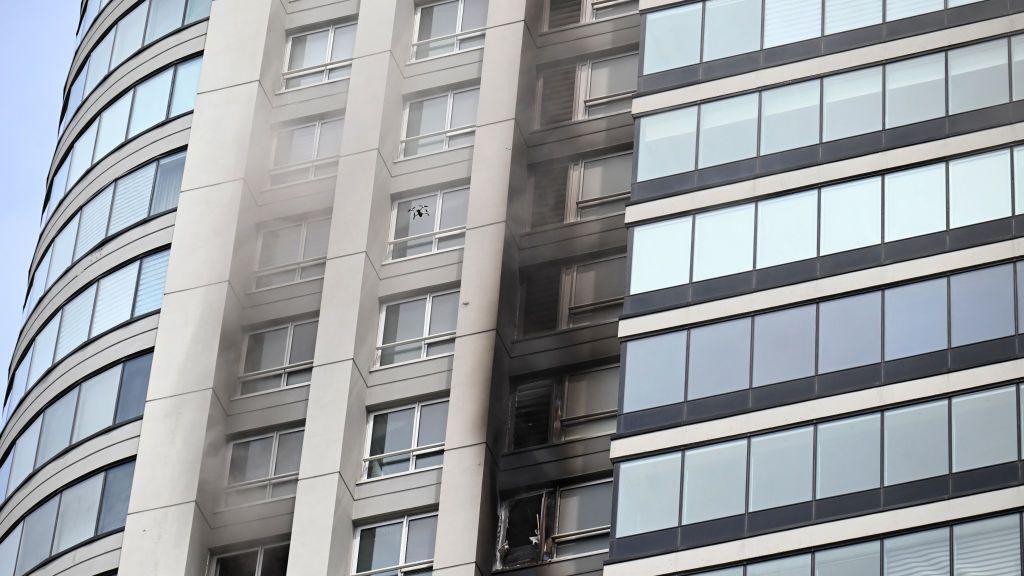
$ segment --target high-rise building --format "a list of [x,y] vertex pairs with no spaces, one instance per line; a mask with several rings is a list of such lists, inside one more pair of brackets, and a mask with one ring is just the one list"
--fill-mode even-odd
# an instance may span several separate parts
[[634,122],[630,111],[639,76],[641,29],[638,0],[85,0],[32,264],[22,329],[10,364],[0,437],[0,576],[47,575],[82,576],[359,576],[512,574],[563,576],[600,573],[608,559],[613,495],[610,439],[616,429],[620,386],[618,325],[627,279],[625,208],[632,187]]
[[723,576],[892,576],[1021,574],[1021,512],[1024,502],[1021,450],[1024,307],[1024,175],[1024,123],[1024,5],[1013,1],[805,0],[640,0],[643,29],[639,87],[631,109],[636,119],[635,173],[626,218],[629,234],[629,283],[620,324],[623,370],[621,409],[610,452],[615,465],[615,509],[606,576],[716,575]]

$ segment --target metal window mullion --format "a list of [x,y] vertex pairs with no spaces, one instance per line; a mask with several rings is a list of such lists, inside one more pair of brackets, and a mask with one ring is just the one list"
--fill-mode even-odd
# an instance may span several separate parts
[[398,557],[399,566],[406,564],[405,560],[407,552],[407,545],[409,522],[409,515],[402,518],[402,532],[400,541],[399,558]]

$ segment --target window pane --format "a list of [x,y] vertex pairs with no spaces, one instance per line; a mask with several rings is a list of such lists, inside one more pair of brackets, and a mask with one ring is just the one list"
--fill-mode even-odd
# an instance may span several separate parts
[[322,258],[326,257],[327,251],[330,228],[330,220],[320,220],[307,223],[306,228],[306,236],[303,248],[302,259]]
[[419,16],[417,32],[417,41],[425,40],[456,33],[457,29],[457,23],[459,7],[459,2],[453,1],[424,7],[419,10]]
[[166,273],[169,256],[169,250],[146,257],[142,262],[136,294],[133,315],[138,316],[159,309],[162,303]]
[[591,64],[588,98],[598,98],[630,92],[636,90],[638,57],[637,53],[623,56],[596,61]]
[[457,322],[459,299],[459,291],[446,294],[438,295],[431,297],[431,312],[428,335],[432,335],[455,331]]
[[60,321],[60,314],[58,313],[53,317],[37,335],[33,342],[31,364],[28,381],[29,388],[34,385],[47,369],[52,365],[55,345]]
[[878,413],[819,425],[817,431],[817,483],[816,498],[824,498],[880,487],[880,453],[881,417]]
[[108,234],[112,235],[132,225],[148,216],[151,193],[157,165],[156,163],[152,163],[119,179],[114,187],[113,205],[111,213]]
[[135,462],[133,461],[111,469],[106,472],[97,534],[101,534],[124,527],[127,514]]
[[1012,335],[1014,331],[1014,320],[1013,269],[1011,264],[951,276],[950,280],[951,300],[952,346],[959,346]]
[[270,436],[262,438],[235,443],[232,447],[229,472],[229,483],[232,484],[265,478],[270,475],[270,462],[274,439]]
[[185,20],[186,24],[210,17],[211,0],[189,0]]
[[1014,514],[1005,516],[955,525],[953,527],[954,565],[954,574],[961,576],[1008,574],[1021,574],[1020,545],[1020,515]]
[[77,220],[74,219],[62,229],[53,242],[50,249],[50,255],[49,272],[47,278],[47,284],[52,285],[55,281],[70,265],[72,261],[77,229]]
[[569,375],[566,385],[564,417],[572,418],[614,410],[617,406],[619,371],[617,367],[602,369]]
[[272,330],[250,334],[247,342],[245,355],[244,372],[249,373],[268,369],[283,366],[286,360],[286,349],[288,333],[288,328],[284,327]]
[[105,109],[100,118],[94,156],[97,161],[124,141],[132,102],[130,94],[122,97]]
[[700,59],[701,27],[703,3],[699,2],[653,12],[646,15],[643,61],[643,74],[649,74],[698,63]]
[[129,127],[129,138],[134,136],[164,120],[167,115],[168,100],[170,95],[173,69],[168,69],[147,80],[135,88],[135,93]]
[[448,401],[422,405],[421,410],[416,445],[421,446],[444,442],[447,423],[448,405]]
[[762,268],[816,257],[817,250],[818,193],[816,189],[800,193],[787,195],[758,203],[757,242],[757,267]]
[[93,310],[94,300],[96,293],[96,286],[92,285],[64,306],[61,317],[61,324],[56,345],[55,358],[62,358],[88,339],[90,321]]
[[820,254],[827,255],[881,243],[881,178],[876,177],[821,188],[821,205]]
[[264,231],[261,235],[258,269],[265,269],[296,262],[300,259],[299,255],[301,247],[302,225],[297,224],[292,226]]
[[32,423],[18,438],[15,444],[8,488],[8,494],[12,493],[33,470],[35,465],[35,458],[41,429],[42,419],[36,418]]
[[887,0],[886,11],[886,20],[890,21],[935,11],[939,11],[944,8],[942,0]]
[[319,140],[317,144],[316,158],[327,158],[336,156],[340,153],[344,124],[344,119],[333,119],[335,120],[324,121],[320,127],[320,131]]
[[147,44],[163,36],[181,26],[185,7],[185,0],[151,0],[151,7],[145,40]]
[[815,576],[879,576],[881,560],[880,555],[880,543],[876,541],[824,550],[814,553]]
[[697,106],[642,117],[639,121],[640,125],[639,140],[637,147],[637,181],[643,181],[693,170],[695,165],[697,121]]
[[122,62],[142,46],[144,32],[148,8],[148,1],[143,3],[121,18],[117,25],[111,60],[112,67]]
[[132,263],[111,274],[104,277],[99,281],[94,314],[91,332],[92,336],[102,333],[130,319],[132,315],[132,307],[138,270],[138,263]]
[[815,367],[816,319],[817,306],[809,305],[755,316],[754,321],[754,351],[753,386],[759,386],[783,382],[813,376]]
[[356,572],[360,572],[399,565],[400,559],[401,542],[403,529],[402,522],[360,530],[359,535]]
[[941,278],[885,290],[885,360],[891,360],[925,353],[946,348],[948,344],[947,331],[947,294],[946,279]]
[[486,22],[488,7],[488,0],[464,0],[463,5],[463,15],[460,30],[465,31],[472,30],[486,26]]
[[952,437],[953,461],[953,472],[959,472],[1016,460],[1018,455],[1017,440],[1016,391],[1014,387],[1007,387],[953,398],[952,403],[953,431]]
[[[745,508],[747,448],[746,439],[720,444],[685,451],[685,458],[682,515],[684,524],[690,524],[742,514]],[[662,505],[667,511],[673,500],[665,500]]]
[[762,510],[812,500],[813,446],[813,426],[755,437],[751,440],[750,471],[750,511]]
[[634,294],[689,283],[692,218],[685,217],[641,226],[633,229],[631,252],[632,260],[630,278],[630,293]]
[[100,503],[101,492],[103,485],[103,474],[98,474],[69,488],[61,494],[53,551],[56,554],[93,536]]
[[[765,91],[762,96],[761,141],[761,154],[769,154],[815,144],[819,142],[819,121],[820,83],[817,79],[810,81]],[[784,2],[795,1],[805,2],[807,0],[775,0]]]
[[993,41],[965,47],[949,51],[949,115],[1009,102],[1009,76],[1007,42],[1004,38]]
[[98,122],[93,121],[89,126],[75,142],[71,155],[71,160],[67,183],[68,188],[72,187],[87,170],[91,167]]
[[93,49],[89,57],[85,86],[85,93],[91,92],[109,71],[109,63],[114,41],[114,35],[108,34],[99,41]]
[[311,125],[281,131],[277,134],[274,162],[274,166],[285,166],[311,160],[314,155],[314,148],[317,129],[317,125]]
[[[700,132],[698,154],[698,167],[702,168],[754,157],[757,153],[757,132],[758,96],[756,93],[726,99],[701,105]],[[733,2],[737,0],[715,0],[708,3],[709,7],[716,2]]]
[[479,90],[475,89],[454,93],[452,99],[452,108],[450,128],[457,128],[475,125],[476,120]]
[[885,412],[885,485],[892,485],[947,474],[949,470],[948,423],[948,401],[943,400]]
[[[886,65],[886,128],[905,125],[943,116],[945,112],[945,54],[939,53]],[[891,1],[887,8],[891,10],[893,5]]]
[[410,519],[408,525],[408,534],[406,538],[405,563],[419,562],[433,558],[435,545],[437,526],[437,515],[414,519]]
[[19,522],[15,527],[0,544],[0,575],[5,576],[13,576],[21,536],[22,526]]
[[557,522],[556,533],[560,534],[611,525],[612,482],[607,482],[585,486],[566,489],[559,493]]
[[327,49],[330,33],[329,29],[308,34],[293,36],[291,40],[288,64],[288,70],[294,70],[323,64],[327,57]]
[[693,269],[693,281],[697,281],[724,276],[753,269],[754,225],[755,204],[750,203],[696,215],[695,243]]
[[686,400],[691,400],[749,388],[751,321],[748,317],[735,320],[704,326],[691,330],[690,361]]
[[821,36],[821,2],[817,0],[765,0],[764,49]]
[[60,498],[56,495],[27,516],[22,525],[22,538],[15,575],[25,574],[43,560],[50,556],[51,546]]
[[571,305],[575,306],[582,305],[619,298],[623,296],[625,289],[625,257],[595,262],[575,265],[575,277]]
[[335,62],[351,59],[353,55],[356,29],[356,25],[352,24],[350,25],[338,26],[334,28],[334,37],[333,37],[330,61]]
[[[414,408],[405,409],[374,415],[372,421],[369,455],[374,456],[407,449],[412,447],[415,412]],[[407,471],[409,467],[409,455],[399,455],[370,461],[368,474],[370,478]]]
[[78,259],[88,252],[106,236],[106,232],[113,193],[113,186],[109,186],[82,208],[79,220],[79,228],[75,244],[74,259]]
[[439,230],[451,229],[465,226],[468,209],[468,187],[456,190],[450,191],[443,193],[442,208],[439,225]]
[[686,331],[679,331],[626,342],[625,385],[623,403],[623,411],[628,412],[664,405],[682,402],[685,378],[686,350]]
[[825,35],[882,23],[882,0],[825,0]]
[[112,424],[121,373],[121,366],[116,366],[84,382],[80,388],[79,399],[72,438],[73,443],[79,442]]
[[704,50],[703,60],[707,61],[758,50],[761,43],[761,0],[709,0],[706,4]]
[[583,165],[583,179],[579,200],[591,200],[611,195],[629,192],[632,167],[632,154],[621,154],[600,159],[585,161]]
[[198,88],[202,58],[195,58],[177,66],[174,81],[173,93],[170,106],[169,116],[174,116],[188,112],[193,109]]
[[[875,131],[882,130],[882,89],[883,81],[882,66],[825,77],[824,82],[824,122],[823,141],[830,141]],[[847,6],[855,3],[832,0]],[[877,4],[880,11],[881,2]]]
[[177,207],[181,187],[185,157],[184,152],[160,161],[159,168],[150,209],[150,214],[157,214]]
[[615,536],[622,537],[677,526],[679,521],[680,468],[682,454],[679,452],[624,462],[619,465],[619,480],[617,484],[617,509],[615,523]]
[[819,307],[819,373],[825,373],[879,362],[881,349],[881,292],[875,292],[866,294],[824,302]]
[[954,160],[949,163],[950,227],[954,228],[1012,216],[1010,182],[1010,150],[1001,150],[975,156]]
[[749,565],[746,572],[748,576],[811,576],[811,554],[806,554],[800,556],[783,558]]
[[313,358],[318,326],[318,322],[306,322],[308,323],[296,324],[293,328],[291,347],[288,362],[290,364],[311,361]]
[[253,551],[230,555],[219,558],[217,562],[217,576],[256,576],[259,558],[259,550],[253,550]]
[[1013,99],[1017,100],[1024,97],[1024,36],[1019,35],[1011,37],[1012,68],[1011,72],[1013,87]]
[[43,464],[69,445],[78,394],[78,389],[76,388],[65,394],[56,402],[46,409],[43,419],[36,459],[36,467]]
[[884,576],[920,576],[925,573],[931,576],[949,575],[949,528],[941,528],[884,539]]
[[293,473],[297,473],[299,469],[300,460],[304,435],[304,430],[284,433],[279,436],[277,453],[276,454],[273,475],[279,475]]
[[946,230],[946,183],[945,164],[936,164],[885,175],[885,241],[890,242],[925,234]]
[[148,354],[130,360],[124,364],[122,381],[117,404],[116,421],[120,423],[142,415],[145,405],[153,355]]

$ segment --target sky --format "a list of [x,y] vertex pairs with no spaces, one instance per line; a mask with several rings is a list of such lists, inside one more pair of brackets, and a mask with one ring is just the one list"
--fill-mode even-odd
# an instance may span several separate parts
[[0,348],[0,365],[7,369],[21,323],[28,268],[37,239],[46,175],[55,149],[63,88],[74,51],[79,0],[0,0],[4,17],[0,19],[0,53],[9,55],[0,62],[0,77],[7,79],[5,89],[0,92],[0,172],[3,176],[2,199],[0,214]]

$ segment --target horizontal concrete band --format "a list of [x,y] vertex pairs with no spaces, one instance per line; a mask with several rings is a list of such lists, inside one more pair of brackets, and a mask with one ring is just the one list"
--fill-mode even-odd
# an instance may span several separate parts
[[889,406],[967,390],[1010,380],[1024,378],[1024,360],[1019,359],[1000,363],[846,393],[704,422],[681,426],[614,440],[611,442],[610,455],[611,459],[623,459],[739,435],[751,434],[784,426]]
[[962,135],[795,170],[663,198],[628,206],[625,219],[628,226],[677,214],[704,209],[717,205],[756,199],[783,191],[817,187],[825,183],[854,178],[861,175],[897,169],[921,163],[1014,143],[1024,138],[1024,123],[1018,123]]
[[719,319],[749,314],[760,311],[867,289],[1017,257],[1024,255],[1024,237],[991,244],[873,268],[743,295],[637,317],[620,320],[618,334],[621,339]]
[[944,501],[883,512],[825,523],[646,558],[605,565],[604,576],[659,576],[742,561],[747,561],[771,555],[789,553],[892,532],[922,527],[1007,510],[1024,505],[1024,485]]
[[1024,14],[1015,14],[980,22],[886,42],[829,55],[764,69],[634,98],[632,104],[633,115],[644,115],[662,110],[686,105],[801,79],[816,77],[847,69],[864,66],[915,54],[927,52],[1024,29]]

